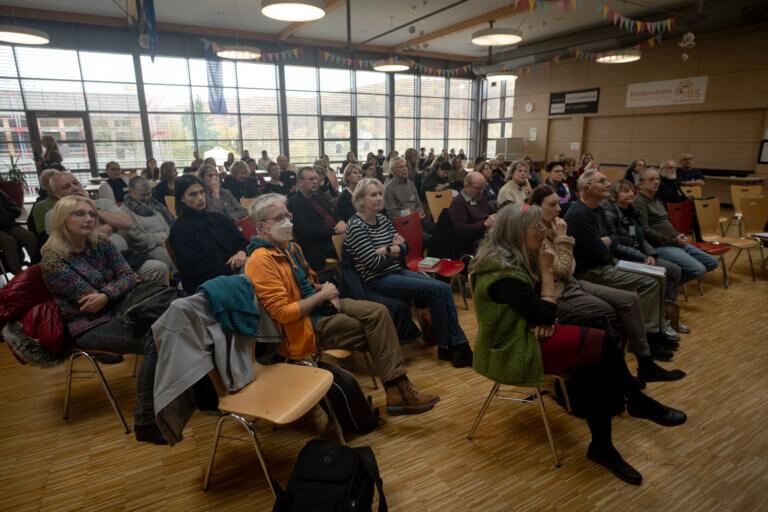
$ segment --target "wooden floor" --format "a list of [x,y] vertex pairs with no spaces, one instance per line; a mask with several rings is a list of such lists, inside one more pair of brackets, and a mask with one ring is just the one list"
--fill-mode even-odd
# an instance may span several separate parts
[[[417,342],[404,348],[411,378],[417,387],[442,396],[434,410],[418,416],[386,418],[386,424],[366,436],[347,436],[351,446],[372,445],[379,463],[390,508],[397,511],[518,511],[541,510],[576,511],[768,511],[768,371],[768,282],[751,279],[744,254],[730,275],[731,287],[724,290],[720,269],[705,277],[703,298],[690,286],[691,299],[686,304],[681,297],[682,318],[694,331],[685,338],[672,366],[689,372],[681,382],[649,384],[647,391],[655,398],[686,411],[690,420],[679,428],[665,428],[623,415],[614,419],[614,442],[621,454],[645,476],[641,488],[625,484],[585,458],[589,437],[585,422],[566,413],[547,397],[546,402],[563,467],[554,468],[537,406],[495,400],[471,443],[465,437],[492,384],[469,369],[455,369],[435,358],[435,350]],[[195,511],[271,510],[272,499],[251,445],[223,439],[209,492],[202,492],[201,484],[216,420],[196,412],[184,432],[185,439],[173,448],[136,443],[132,435],[124,435],[96,379],[75,380],[70,420],[61,419],[65,378],[64,368],[42,369],[18,365],[5,347],[0,347],[0,511],[142,510]],[[259,432],[268,462],[277,480],[285,486],[299,449],[311,438],[335,439],[323,413],[316,409],[293,425],[276,430],[261,424]],[[135,397],[134,361],[131,355],[122,364],[105,367],[105,373],[126,418],[131,418]],[[372,390],[360,358],[354,356],[344,364],[356,373],[366,393]],[[460,309],[460,322],[472,342],[477,325],[472,313]],[[384,406],[382,390],[374,392],[374,405]],[[233,425],[226,434],[240,435]]]

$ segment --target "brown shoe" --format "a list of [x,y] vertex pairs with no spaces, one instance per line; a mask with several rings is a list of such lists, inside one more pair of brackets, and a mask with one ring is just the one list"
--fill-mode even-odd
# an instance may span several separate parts
[[386,396],[387,400],[386,411],[387,415],[391,416],[407,414],[417,414],[425,412],[431,409],[436,403],[440,401],[439,397],[435,395],[429,395],[416,391],[407,377],[404,377],[395,384],[386,388]]

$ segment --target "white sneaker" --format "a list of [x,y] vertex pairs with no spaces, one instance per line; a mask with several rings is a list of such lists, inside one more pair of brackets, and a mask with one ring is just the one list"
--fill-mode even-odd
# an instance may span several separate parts
[[687,334],[691,332],[691,329],[686,325],[681,322],[678,322],[678,332],[683,334]]
[[678,342],[681,338],[680,334],[672,328],[669,321],[665,320],[662,332],[669,338],[674,340]]

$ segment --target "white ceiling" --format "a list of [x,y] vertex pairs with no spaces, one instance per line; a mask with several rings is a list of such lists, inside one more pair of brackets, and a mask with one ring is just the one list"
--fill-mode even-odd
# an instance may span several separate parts
[[[673,9],[689,2],[685,0],[582,0],[582,8],[562,10],[551,4],[548,13],[538,9],[499,20],[497,26],[521,28],[526,42],[542,40],[604,24],[597,7],[602,3],[627,16],[637,18],[656,13],[665,8]],[[289,24],[267,18],[260,13],[261,0],[214,0],[210,1],[172,0],[155,0],[156,21],[189,25],[231,29],[238,30],[277,34]],[[357,43],[452,3],[456,0],[351,0],[352,42]],[[471,0],[415,24],[413,34],[407,27],[373,41],[369,44],[392,46],[416,37],[423,31],[427,33],[455,24],[477,15],[514,4],[514,0]],[[25,0],[22,7],[121,17],[125,14],[110,0]],[[346,6],[341,6],[296,35],[300,37],[340,41],[346,41]],[[430,42],[425,50],[480,57],[487,54],[487,48],[470,44],[471,33],[484,27],[478,26]],[[116,0],[122,6],[124,0]]]

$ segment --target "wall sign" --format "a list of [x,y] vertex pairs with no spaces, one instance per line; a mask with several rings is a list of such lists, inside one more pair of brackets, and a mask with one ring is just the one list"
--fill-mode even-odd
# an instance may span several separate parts
[[549,115],[556,115],[598,113],[599,92],[600,88],[591,89],[575,91],[554,93],[550,93],[550,100]]
[[704,103],[708,77],[704,76],[661,81],[629,84],[627,88],[626,108],[648,107],[653,106]]

